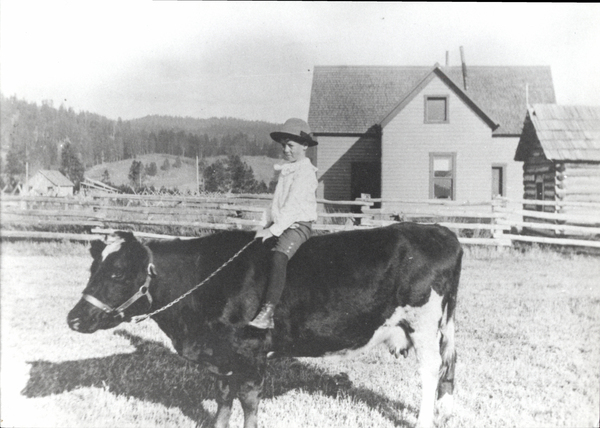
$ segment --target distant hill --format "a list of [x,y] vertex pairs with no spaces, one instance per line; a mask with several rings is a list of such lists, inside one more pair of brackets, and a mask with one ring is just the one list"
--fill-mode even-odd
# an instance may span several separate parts
[[[135,160],[140,161],[146,166],[155,161],[159,172],[154,176],[147,176],[144,182],[148,186],[172,188],[176,188],[183,191],[188,190],[193,191],[196,186],[196,172],[195,159],[189,158],[181,158],[182,165],[179,169],[171,167],[167,172],[160,169],[166,158],[172,166],[178,156],[163,154],[138,155]],[[108,171],[110,182],[115,185],[129,184],[128,175],[133,159],[124,160],[96,165],[86,171],[85,176],[98,181],[102,179],[105,170]],[[283,161],[263,156],[242,156],[242,160],[252,168],[257,181],[263,181],[268,185],[274,174],[273,165]],[[225,156],[219,156],[204,159],[207,164],[211,164],[217,160],[225,158]]]
[[82,111],[78,112],[63,106],[55,107],[51,101],[45,101],[40,105],[19,99],[15,96],[5,97],[0,92],[0,142],[1,174],[23,180],[28,165],[30,175],[41,169],[57,169],[61,165],[61,149],[67,142],[86,169],[112,162],[127,161],[129,165],[134,158],[154,153],[192,158],[198,156],[206,158],[225,155],[231,155],[278,158],[281,153],[281,147],[268,136],[279,125],[262,121],[253,121],[231,118],[196,119],[191,117],[149,116],[132,120],[112,120],[98,114]]
[[142,118],[130,120],[128,121],[134,129],[144,130],[150,132],[156,132],[166,129],[170,129],[179,130],[196,135],[201,134],[206,134],[210,137],[228,135],[234,135],[242,131],[248,136],[252,136],[258,141],[271,142],[270,133],[281,125],[263,121],[251,121],[228,117],[222,118],[212,118],[206,119],[187,117],[179,117],[155,115],[149,115]]

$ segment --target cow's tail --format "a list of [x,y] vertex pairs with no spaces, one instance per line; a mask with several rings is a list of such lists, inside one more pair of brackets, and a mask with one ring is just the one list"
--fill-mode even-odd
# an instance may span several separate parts
[[459,253],[448,291],[443,302],[443,313],[440,325],[440,351],[442,362],[440,369],[438,386],[437,391],[437,399],[441,399],[446,395],[452,396],[454,389],[454,376],[456,360],[455,337],[455,311],[457,295],[461,269],[462,253],[462,249]]

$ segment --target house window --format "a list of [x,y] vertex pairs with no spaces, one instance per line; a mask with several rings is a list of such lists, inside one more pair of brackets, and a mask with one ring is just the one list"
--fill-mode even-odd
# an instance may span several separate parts
[[503,197],[506,196],[506,188],[505,177],[506,165],[492,165],[492,198],[499,196]]
[[425,96],[425,123],[448,123],[448,96]]
[[430,153],[430,198],[435,199],[446,199],[455,200],[455,179],[456,181],[455,165],[456,153]]

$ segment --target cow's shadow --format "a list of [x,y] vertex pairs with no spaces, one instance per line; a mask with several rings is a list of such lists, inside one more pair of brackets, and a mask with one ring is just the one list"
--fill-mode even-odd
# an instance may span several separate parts
[[[136,349],[133,353],[111,355],[106,357],[61,362],[35,361],[27,363],[31,365],[29,380],[21,393],[28,398],[39,397],[71,391],[83,387],[97,387],[106,389],[116,395],[129,397],[180,409],[184,415],[198,422],[198,426],[210,426],[214,416],[202,406],[204,400],[213,398],[214,378],[208,371],[184,360],[160,343],[143,339],[124,330],[116,330],[115,334],[127,338]],[[269,362],[266,387],[264,393],[264,398],[272,398],[294,389],[335,397],[341,395],[362,403],[379,412],[396,426],[405,427],[409,425],[400,416],[405,408],[414,413],[416,409],[401,402],[392,400],[365,388],[354,386],[345,374],[332,375],[323,370],[294,359],[274,359]]]

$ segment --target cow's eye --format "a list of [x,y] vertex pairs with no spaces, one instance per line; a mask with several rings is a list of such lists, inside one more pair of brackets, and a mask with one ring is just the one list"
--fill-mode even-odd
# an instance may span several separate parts
[[125,275],[124,272],[120,271],[115,271],[111,276],[111,278],[116,279],[123,279]]

